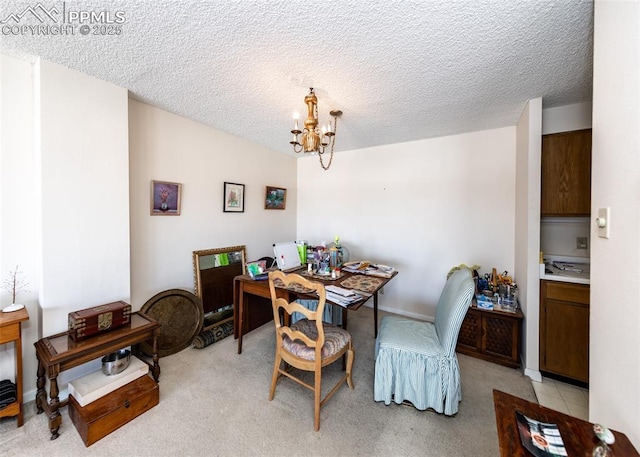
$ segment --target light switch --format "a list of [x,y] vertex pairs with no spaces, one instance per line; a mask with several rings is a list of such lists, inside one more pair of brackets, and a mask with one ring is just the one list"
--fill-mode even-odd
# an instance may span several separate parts
[[602,238],[610,238],[610,227],[611,223],[610,218],[610,207],[605,208],[600,208],[598,211],[598,216],[596,219],[596,224],[598,228],[598,236]]

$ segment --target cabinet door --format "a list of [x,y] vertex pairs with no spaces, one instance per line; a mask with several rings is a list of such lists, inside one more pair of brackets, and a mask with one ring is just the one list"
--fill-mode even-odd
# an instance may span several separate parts
[[541,216],[590,216],[591,150],[591,129],[546,135],[542,139],[541,190]]
[[466,314],[460,329],[457,342],[457,350],[464,353],[468,354],[480,351],[481,347],[482,330],[481,317],[481,313],[477,310],[470,307]]
[[519,324],[518,320],[507,318],[497,315],[492,315],[488,314],[484,316],[483,323],[484,328],[483,335],[483,352],[490,354],[499,358],[505,358],[517,362],[518,358],[518,331],[517,327]]
[[543,281],[541,294],[542,304],[540,317],[541,331],[541,355],[540,366],[541,370],[584,382],[589,382],[589,321],[588,286],[573,285]]

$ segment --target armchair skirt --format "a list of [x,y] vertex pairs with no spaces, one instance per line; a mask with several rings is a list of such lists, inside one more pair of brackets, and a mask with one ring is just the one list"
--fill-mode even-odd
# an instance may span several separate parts
[[450,415],[456,414],[462,397],[459,366],[455,350],[456,343],[461,324],[472,297],[474,286],[469,269],[462,269],[456,271],[448,278],[437,305],[435,323],[412,320],[395,316],[385,316],[382,321],[375,348],[375,361],[374,401],[384,401],[388,406],[392,400],[399,404],[409,400],[418,410],[432,409],[439,413]]
[[455,355],[451,358],[443,353],[433,323],[415,321],[392,316],[385,316],[382,320],[378,339],[376,343],[376,353],[374,395],[374,401],[384,401],[388,406],[392,399],[399,404],[406,400],[411,402],[415,408],[421,410],[432,409],[439,413],[454,415],[458,409],[458,403],[461,399],[460,377],[458,361]]

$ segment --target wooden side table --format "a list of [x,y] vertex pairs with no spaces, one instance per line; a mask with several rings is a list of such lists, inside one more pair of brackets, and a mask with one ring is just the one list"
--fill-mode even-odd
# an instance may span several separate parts
[[[148,340],[152,341],[153,355],[153,361],[150,365],[154,379],[157,383],[160,373],[160,368],[158,363],[157,340],[160,330],[160,323],[143,313],[137,312],[131,315],[131,322],[126,326],[79,341],[75,341],[69,336],[69,332],[65,332],[41,339],[35,343],[38,362],[36,403],[38,415],[46,411],[49,418],[49,425],[52,441],[58,437],[62,419],[59,408],[67,405],[68,399],[61,402],[58,397],[59,393],[57,378],[60,372],[83,364],[127,346],[132,346],[133,354],[138,354],[137,347]],[[45,387],[45,374],[50,382],[49,403],[47,399],[47,393]]]
[[476,307],[475,298],[467,312],[459,333],[456,351],[461,353],[514,368],[520,368],[521,326],[524,317],[520,309],[513,313],[497,310],[486,310]]
[[8,343],[13,341],[15,345],[15,351],[16,373],[15,377],[16,391],[16,400],[0,411],[0,418],[17,416],[17,427],[23,426],[23,397],[22,374],[22,352],[21,329],[21,322],[29,320],[28,311],[24,308],[20,310],[7,313],[0,312],[0,344]]

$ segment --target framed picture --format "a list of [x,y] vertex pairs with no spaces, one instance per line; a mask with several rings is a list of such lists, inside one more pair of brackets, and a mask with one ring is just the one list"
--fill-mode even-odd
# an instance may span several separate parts
[[266,188],[265,205],[265,209],[280,209],[284,210],[286,203],[286,189],[283,188],[267,186]]
[[241,184],[234,183],[224,182],[224,191],[223,212],[244,212],[244,193],[245,185]]
[[151,183],[151,215],[180,215],[181,184],[177,183],[153,180]]

